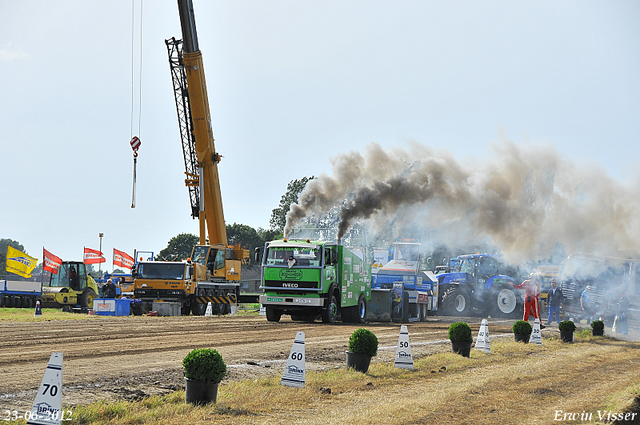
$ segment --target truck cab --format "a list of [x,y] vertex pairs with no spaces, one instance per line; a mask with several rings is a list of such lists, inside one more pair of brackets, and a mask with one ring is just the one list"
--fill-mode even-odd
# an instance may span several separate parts
[[230,281],[239,281],[241,278],[241,266],[244,259],[248,259],[249,252],[239,247],[226,247],[222,245],[197,245],[193,248],[191,258],[194,265],[194,280],[198,282],[219,281],[229,280]]
[[143,301],[145,311],[150,311],[154,300],[163,301],[178,301],[182,305],[181,309],[183,315],[188,315],[190,311],[191,303],[188,302],[190,295],[193,295],[193,286],[191,281],[192,267],[188,262],[141,261],[137,262],[132,274],[134,278],[134,296]]
[[370,299],[370,269],[361,257],[343,245],[321,241],[283,239],[266,243],[264,249],[257,252],[262,261],[261,286],[263,293],[260,297],[260,303],[266,308],[267,320],[278,322],[283,314],[290,314],[292,319],[312,322],[318,318],[327,323],[334,323],[340,314],[342,322],[364,323],[366,314],[367,303]]

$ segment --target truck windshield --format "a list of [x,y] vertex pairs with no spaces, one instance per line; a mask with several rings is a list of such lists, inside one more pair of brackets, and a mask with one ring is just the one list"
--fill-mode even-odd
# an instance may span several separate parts
[[165,279],[180,280],[184,279],[185,266],[184,264],[155,262],[153,263],[140,263],[137,268],[138,278],[145,279]]
[[269,247],[266,258],[266,265],[288,266],[288,261],[292,256],[296,266],[320,266],[320,252],[318,248],[285,247]]
[[413,261],[418,261],[419,258],[420,246],[419,244],[394,243],[394,260]]

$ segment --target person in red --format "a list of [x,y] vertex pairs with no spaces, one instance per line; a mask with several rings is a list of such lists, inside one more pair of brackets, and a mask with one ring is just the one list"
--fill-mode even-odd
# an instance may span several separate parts
[[541,291],[541,287],[538,275],[531,274],[528,280],[523,281],[520,285],[514,285],[514,288],[520,289],[524,289],[525,293],[525,298],[524,315],[523,320],[528,321],[530,312],[534,318],[538,318],[541,323],[539,304],[539,298]]

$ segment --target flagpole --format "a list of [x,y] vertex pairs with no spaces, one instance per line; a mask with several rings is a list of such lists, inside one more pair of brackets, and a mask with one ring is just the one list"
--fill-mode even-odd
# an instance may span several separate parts
[[[99,233],[100,244],[100,248],[99,249],[100,253],[102,253],[102,239],[104,234],[103,233]],[[102,277],[101,268],[101,264],[103,263],[99,263],[99,273],[100,277]]]

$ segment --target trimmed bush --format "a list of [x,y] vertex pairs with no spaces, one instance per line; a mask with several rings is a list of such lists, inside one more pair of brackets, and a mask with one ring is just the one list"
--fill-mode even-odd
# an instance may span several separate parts
[[530,335],[532,332],[532,327],[530,323],[526,321],[522,320],[518,320],[513,324],[512,329],[512,330],[514,334],[525,335]]
[[473,340],[470,326],[464,322],[456,322],[451,324],[449,328],[448,335],[449,339],[453,342],[472,342]]
[[570,332],[574,332],[576,328],[575,323],[569,320],[566,320],[559,323],[558,328],[561,331]]
[[226,374],[226,365],[220,353],[215,349],[196,348],[187,354],[183,360],[184,376],[189,379],[208,382],[220,382]]
[[591,322],[591,328],[595,331],[599,331],[604,330],[604,322],[601,320],[595,320]]
[[367,329],[361,328],[354,331],[350,337],[348,348],[352,353],[365,354],[371,356],[377,356],[378,340],[374,333]]

